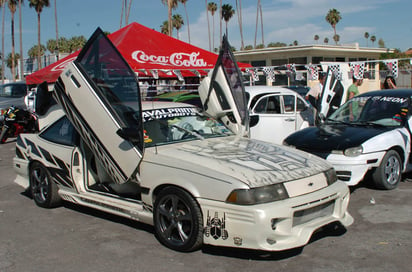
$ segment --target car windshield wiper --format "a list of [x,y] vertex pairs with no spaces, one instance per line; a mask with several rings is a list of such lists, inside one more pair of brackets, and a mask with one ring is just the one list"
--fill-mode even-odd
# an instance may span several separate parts
[[347,121],[333,119],[327,118],[326,121],[326,123],[342,124],[350,125],[350,122],[345,122]]
[[172,127],[177,128],[177,129],[193,136],[201,140],[204,140],[205,138],[197,132],[196,131],[192,131],[182,127],[176,125],[172,125]]
[[352,124],[359,125],[367,126],[382,127],[386,127],[385,125],[370,121],[357,121],[359,122],[355,122]]

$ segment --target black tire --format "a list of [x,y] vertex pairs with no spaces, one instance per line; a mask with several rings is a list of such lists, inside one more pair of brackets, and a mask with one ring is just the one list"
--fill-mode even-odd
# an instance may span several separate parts
[[396,188],[401,179],[402,169],[402,161],[398,153],[393,150],[389,150],[383,158],[381,163],[378,168],[375,169],[372,176],[375,186],[380,189],[390,190]]
[[154,225],[156,237],[161,243],[170,248],[177,251],[188,252],[196,250],[200,248],[203,242],[203,219],[200,207],[191,195],[185,191],[175,187],[167,187],[159,193],[156,199],[154,207]]
[[58,193],[58,189],[57,185],[53,182],[50,174],[46,167],[40,163],[34,162],[30,168],[30,191],[34,201],[37,206],[45,208],[53,208],[61,205],[62,200]]
[[9,130],[8,126],[4,125],[1,130],[0,137],[0,144],[4,144],[7,140],[8,136],[8,128]]

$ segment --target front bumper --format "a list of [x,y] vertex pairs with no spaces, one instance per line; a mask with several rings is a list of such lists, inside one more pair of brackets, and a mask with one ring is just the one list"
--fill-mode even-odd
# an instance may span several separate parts
[[336,171],[338,178],[338,180],[342,181],[349,186],[357,185],[361,181],[362,181],[368,171],[379,166],[386,152],[384,151],[365,154],[359,156],[355,157],[348,157],[341,154],[331,154],[326,158],[328,162],[332,164]]
[[213,245],[270,251],[277,251],[290,249],[306,245],[314,232],[320,228],[333,222],[340,222],[344,227],[353,224],[353,218],[347,211],[350,195],[347,185],[341,182],[336,182],[330,186],[308,194],[280,201],[257,205],[243,206],[224,203],[203,199],[199,199],[204,219],[204,243]]

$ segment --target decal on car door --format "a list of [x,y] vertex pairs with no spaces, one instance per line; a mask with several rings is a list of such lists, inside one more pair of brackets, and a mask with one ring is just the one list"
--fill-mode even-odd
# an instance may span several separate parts
[[123,183],[131,179],[138,178],[137,170],[143,154],[143,136],[141,102],[138,82],[134,72],[102,31],[98,28],[79,54],[76,60],[69,64],[61,74],[54,88],[54,94],[57,101],[61,106],[83,140],[102,164],[115,183]]

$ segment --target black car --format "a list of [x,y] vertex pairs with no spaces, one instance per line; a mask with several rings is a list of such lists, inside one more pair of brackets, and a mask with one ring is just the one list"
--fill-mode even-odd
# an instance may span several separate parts
[[25,82],[10,82],[12,83],[8,83],[0,85],[0,109],[5,109],[11,106],[13,106],[21,108],[25,108],[24,98],[27,94],[27,86]]
[[401,174],[409,169],[411,165],[411,108],[412,88],[403,90],[382,90],[365,93],[353,98],[339,108],[320,125],[304,129],[291,134],[284,140],[284,144],[295,147],[299,149],[319,156],[328,160],[335,168],[339,179],[349,185],[355,185],[364,179],[366,173],[370,171],[376,187],[383,189],[394,189],[401,179]]

